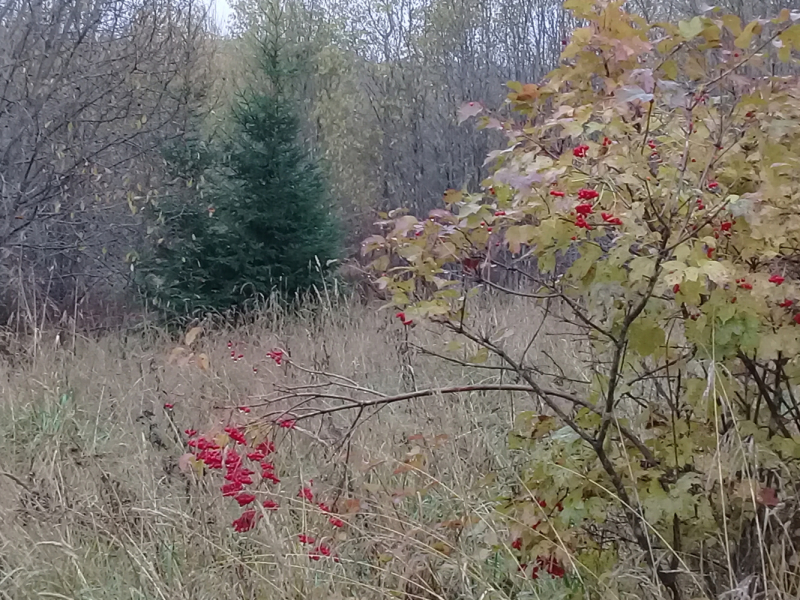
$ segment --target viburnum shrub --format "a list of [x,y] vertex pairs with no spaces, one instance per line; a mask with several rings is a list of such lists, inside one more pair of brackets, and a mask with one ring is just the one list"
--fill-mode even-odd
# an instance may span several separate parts
[[[508,116],[490,114],[476,101],[461,107],[461,120],[477,117],[483,127],[502,130],[509,146],[489,154],[496,167],[483,192],[447,191],[444,208],[420,218],[407,214],[387,216],[384,233],[366,239],[363,246],[403,321],[446,328],[464,343],[495,357],[497,368],[512,371],[543,409],[519,414],[509,444],[524,459],[519,471],[521,488],[497,505],[512,526],[507,551],[528,576],[533,565],[574,582],[574,593],[656,595],[667,589],[673,598],[788,598],[800,594],[800,512],[797,507],[800,413],[800,153],[800,85],[796,76],[800,49],[800,13],[784,9],[775,19],[746,22],[717,10],[677,23],[652,23],[624,11],[622,2],[570,0],[565,4],[582,23],[563,50],[561,64],[540,83],[509,83]],[[533,307],[518,317],[559,319],[574,335],[578,363],[571,373],[552,374],[552,364],[538,363],[534,353],[511,353],[498,333],[474,328],[470,284],[527,299]],[[523,285],[502,284],[507,272]],[[632,577],[613,577],[625,565]]]
[[[256,420],[243,424],[228,424],[220,430],[201,434],[194,428],[184,429],[188,451],[180,460],[183,470],[193,470],[200,476],[218,480],[220,495],[240,508],[239,516],[231,522],[231,528],[238,533],[245,533],[254,529],[262,517],[281,508],[281,503],[277,500],[282,494],[280,477],[273,458],[276,452],[276,438],[279,432],[297,427],[294,419],[283,417],[276,419]],[[312,489],[313,481],[301,485],[296,495],[297,504],[289,509],[303,509],[319,517],[315,519],[308,517],[302,519],[306,527],[314,526],[319,532],[321,541],[315,545],[316,538],[308,532],[297,534],[300,544],[313,546],[306,553],[311,561],[320,561],[323,557],[339,563],[338,553],[325,540],[332,540],[336,531],[346,526],[345,521],[335,514],[327,504],[319,499]],[[277,348],[265,353],[265,358],[273,361],[276,367],[281,367],[287,359],[284,350]],[[227,342],[234,363],[246,359],[244,353],[234,348],[233,342]],[[230,413],[251,414],[250,406],[238,406]],[[165,410],[172,412],[174,404],[164,404]]]

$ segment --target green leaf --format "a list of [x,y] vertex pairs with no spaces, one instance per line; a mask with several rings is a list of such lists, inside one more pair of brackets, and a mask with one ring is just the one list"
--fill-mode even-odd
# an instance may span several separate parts
[[679,21],[678,25],[681,36],[687,40],[690,40],[699,35],[703,28],[703,20],[698,16],[696,16],[689,21]]
[[650,356],[663,347],[666,339],[665,334],[661,326],[652,318],[645,317],[637,319],[631,326],[629,330],[629,347],[641,356]]

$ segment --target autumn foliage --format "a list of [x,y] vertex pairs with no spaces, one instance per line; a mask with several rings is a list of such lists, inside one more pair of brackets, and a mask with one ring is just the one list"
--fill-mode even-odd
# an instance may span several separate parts
[[[796,595],[800,514],[797,509],[800,409],[796,396],[800,373],[800,211],[800,85],[795,74],[800,52],[800,13],[783,10],[775,19],[741,23],[738,17],[713,11],[680,23],[651,23],[622,9],[622,2],[570,0],[565,4],[583,23],[564,47],[561,64],[538,84],[509,83],[508,113],[491,114],[476,101],[462,107],[461,118],[504,133],[510,144],[490,154],[496,170],[480,192],[449,190],[445,207],[425,216],[386,214],[383,233],[366,239],[363,249],[404,320],[436,327],[529,385],[542,410],[520,414],[509,442],[518,455],[521,486],[499,502],[513,532],[508,550],[519,564],[564,565],[548,571],[574,581],[573,593],[656,594],[666,590],[674,597],[787,597]],[[531,310],[519,319],[542,314],[572,330],[582,363],[575,372],[555,374],[553,365],[505,351],[502,333],[472,328],[473,296],[478,287],[529,299]],[[622,560],[643,570],[641,578],[611,578]],[[522,284],[507,288],[502,282],[510,273]]]

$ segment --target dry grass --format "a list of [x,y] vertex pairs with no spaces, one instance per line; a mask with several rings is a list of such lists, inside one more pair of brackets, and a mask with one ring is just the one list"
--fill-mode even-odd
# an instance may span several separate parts
[[[385,407],[357,429],[347,454],[337,444],[353,415],[339,414],[303,431],[280,432],[276,465],[283,481],[277,489],[281,505],[248,534],[235,534],[229,524],[242,512],[231,499],[219,496],[220,476],[198,478],[177,468],[187,426],[206,431],[229,421],[240,423],[257,418],[260,408],[246,416],[222,407],[254,404],[277,385],[292,386],[308,378],[296,369],[271,366],[263,353],[276,346],[284,347],[298,364],[344,375],[384,393],[396,393],[409,387],[498,380],[498,371],[471,370],[405,349],[405,332],[389,312],[347,303],[293,318],[273,309],[235,331],[207,330],[195,351],[209,354],[210,370],[168,362],[176,341],[159,329],[57,344],[46,336],[33,347],[21,348],[0,366],[0,587],[1,598],[149,599],[406,598],[509,598],[529,584],[509,580],[508,534],[492,511],[492,496],[515,481],[505,437],[513,417],[532,401],[506,393],[465,394]],[[296,498],[299,486],[312,478],[317,496],[331,500],[338,485],[345,481],[343,497],[358,498],[361,508],[340,531],[328,526],[325,517]],[[542,318],[495,302],[481,313],[488,327],[508,326],[512,335],[505,343],[523,347]],[[544,333],[531,351],[551,356],[560,368],[573,363],[574,345],[568,337]],[[311,561],[296,535],[304,531],[326,536],[342,560]],[[411,447],[420,446],[427,459],[424,472],[393,473]],[[441,349],[446,340],[440,332],[418,327],[408,334],[413,342]],[[554,582],[541,582],[526,593],[556,598],[560,589]],[[448,436],[437,448],[408,436]],[[446,521],[469,514],[475,522],[463,530]],[[245,356],[241,361],[231,361],[228,340]],[[495,484],[480,480],[489,471],[497,474]],[[162,405],[175,403],[171,416]]]

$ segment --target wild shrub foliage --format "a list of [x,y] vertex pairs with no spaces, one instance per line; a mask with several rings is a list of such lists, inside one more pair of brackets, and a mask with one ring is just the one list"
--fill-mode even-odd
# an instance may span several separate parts
[[[524,458],[519,489],[500,504],[517,535],[511,550],[523,567],[544,556],[563,564],[577,594],[668,590],[673,597],[795,597],[800,591],[797,545],[800,541],[797,498],[800,421],[797,384],[800,380],[800,211],[800,86],[795,75],[800,49],[800,13],[783,10],[775,19],[746,22],[714,10],[680,23],[652,23],[624,11],[621,2],[570,0],[565,4],[583,23],[564,46],[561,64],[539,84],[509,83],[511,116],[490,114],[476,101],[461,108],[462,119],[477,117],[482,126],[503,131],[509,146],[490,155],[497,168],[481,194],[452,190],[445,195],[446,207],[421,220],[411,215],[387,216],[384,233],[365,240],[363,252],[377,254],[374,266],[406,320],[429,320],[449,331],[463,344],[516,375],[541,402],[542,412],[520,414],[509,442]],[[583,365],[571,374],[530,354],[511,355],[504,349],[503,332],[473,328],[470,288],[445,275],[460,262],[467,282],[526,297],[581,331],[575,342]],[[641,578],[611,577],[623,560],[644,570]],[[494,283],[503,271],[515,273],[526,285],[512,289]],[[579,256],[564,273],[556,273],[556,259],[571,249]]]

